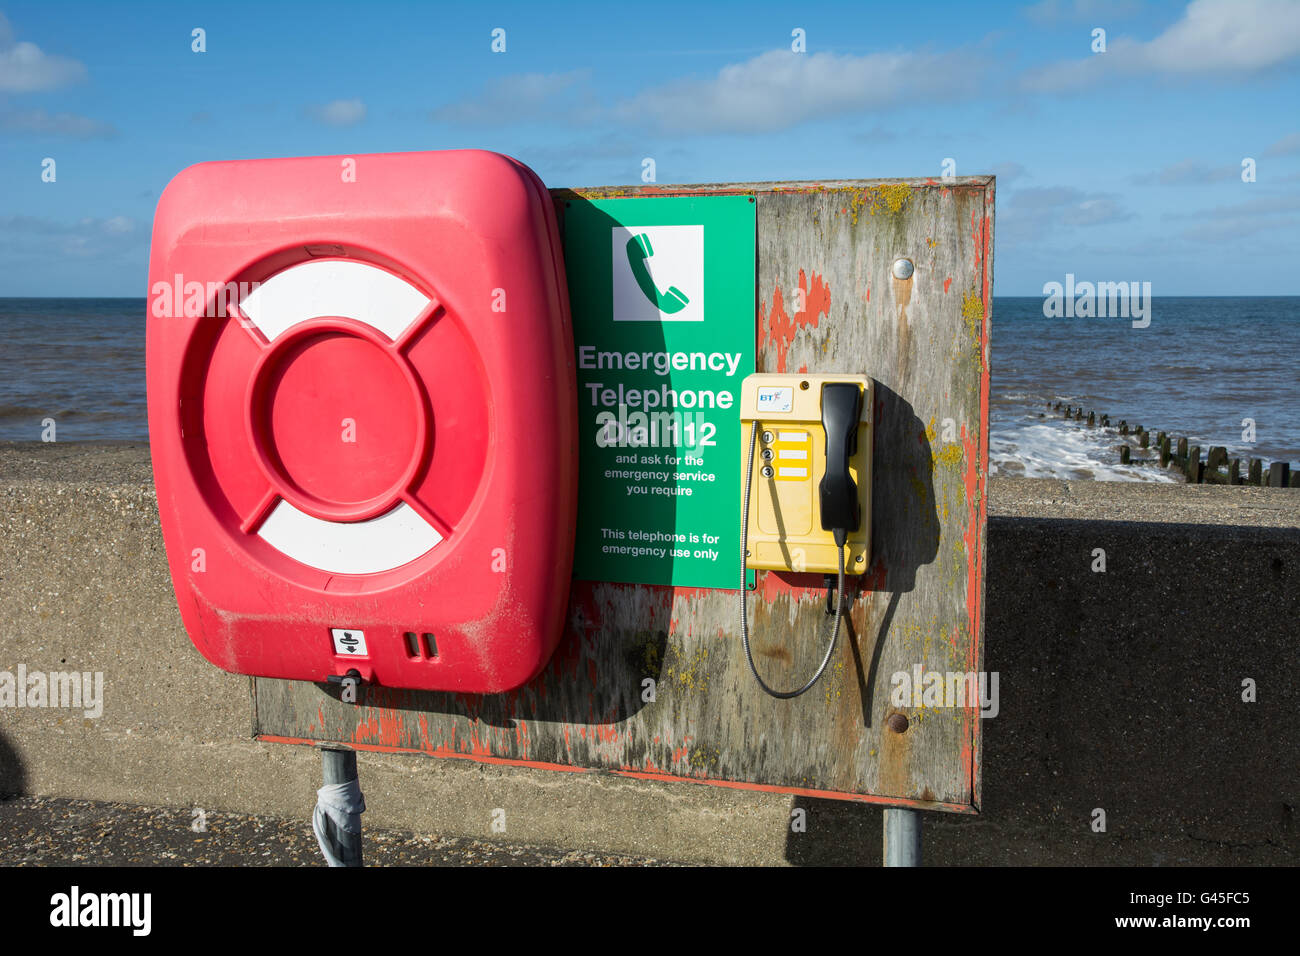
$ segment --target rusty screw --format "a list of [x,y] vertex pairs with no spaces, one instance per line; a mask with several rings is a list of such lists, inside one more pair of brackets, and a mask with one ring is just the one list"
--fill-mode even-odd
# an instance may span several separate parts
[[909,722],[906,716],[901,713],[892,713],[887,720],[887,725],[889,729],[895,733],[901,734],[907,731],[909,726]]

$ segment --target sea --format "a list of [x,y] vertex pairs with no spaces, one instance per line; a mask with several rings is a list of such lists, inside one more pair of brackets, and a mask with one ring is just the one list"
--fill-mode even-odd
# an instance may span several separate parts
[[[1040,297],[995,297],[992,315],[990,414],[990,472],[996,475],[1123,481],[1173,481],[1182,479],[1149,464],[1121,465],[1118,452],[1120,420],[1188,438],[1191,444],[1225,446],[1232,457],[1300,462],[1300,297],[1157,297],[1152,300],[1149,326],[1136,329],[1128,318],[1047,317]],[[53,419],[57,441],[147,440],[144,340],[146,300],[142,298],[0,298],[0,441],[40,440]],[[1088,428],[1053,409],[1057,403],[1111,416],[1112,428]]]

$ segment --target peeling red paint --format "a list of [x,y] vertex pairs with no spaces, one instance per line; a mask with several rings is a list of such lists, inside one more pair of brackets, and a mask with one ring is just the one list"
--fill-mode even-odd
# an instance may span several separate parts
[[594,736],[602,743],[608,743],[613,744],[618,742],[619,738],[619,733],[617,724],[613,722],[597,724],[593,727]]
[[952,277],[947,277],[944,282],[943,286],[945,295],[948,293],[953,280],[952,281]]
[[403,717],[400,711],[377,708],[367,708],[366,719],[359,723],[353,735],[353,741],[357,743],[373,740],[382,745],[394,746],[404,737]]
[[963,481],[966,491],[968,514],[968,521],[963,540],[968,558],[967,595],[967,615],[970,635],[978,634],[979,594],[979,575],[980,511],[982,504],[982,491],[980,479],[980,450],[963,422],[961,430],[961,438],[966,466]]
[[700,777],[686,777],[661,773],[626,771],[611,771],[618,775],[641,779],[650,779],[667,782],[686,782],[732,789],[752,790],[769,793],[786,794],[863,803],[921,808],[968,814],[976,813],[975,809],[968,805],[931,801],[922,801],[881,795],[861,794],[774,785],[754,784]]
[[810,281],[802,268],[798,274],[798,287],[802,293],[804,309],[796,312],[793,318],[787,314],[783,295],[779,286],[774,289],[770,312],[764,304],[760,304],[759,326],[761,340],[773,345],[777,351],[776,372],[787,372],[787,355],[799,329],[807,326],[818,327],[821,315],[828,315],[831,302],[831,291],[820,274],[814,272]]
[[[980,668],[979,642],[975,639],[983,617],[984,542],[980,532],[986,527],[987,491],[981,481],[988,472],[988,438],[990,370],[989,365],[989,326],[991,319],[991,269],[989,265],[991,222],[994,200],[994,190],[991,182],[984,192],[984,213],[974,235],[976,250],[976,268],[979,273],[983,311],[980,332],[980,421],[985,425],[978,437],[978,446],[974,450],[963,426],[963,444],[968,464],[964,478],[970,510],[967,540],[968,574],[967,603],[969,634],[967,668],[972,671]],[[964,777],[970,784],[972,812],[978,812],[982,800],[981,749],[978,745],[980,735],[979,712],[967,712],[968,730],[960,756]]]
[[[919,801],[902,798],[730,781],[712,778],[675,776],[647,769],[643,771],[605,771],[620,776],[669,782],[682,782],[738,789],[896,806],[905,806],[969,814],[975,813],[977,809],[965,804]],[[516,766],[573,773],[598,773],[603,771],[588,768],[529,760],[474,756],[456,752],[445,746],[423,752],[438,758],[468,759],[487,764]],[[353,749],[368,752],[399,753],[421,753],[409,747],[369,744],[356,744]],[[319,742],[310,739],[273,735],[260,735],[256,738],[261,742],[313,746]]]
[[[654,590],[671,591],[674,605],[679,598],[689,600],[704,597],[715,597],[718,589],[702,587],[678,586],[671,587],[665,586],[656,586]],[[643,584],[642,587],[650,587]]]
[[759,586],[762,600],[770,604],[779,596],[786,596],[796,601],[811,600],[815,601],[824,598],[825,589],[822,575],[813,573],[798,574],[784,571],[767,571],[760,573]]
[[469,755],[484,757],[493,755],[490,744],[483,741],[480,735],[479,724],[471,726]]

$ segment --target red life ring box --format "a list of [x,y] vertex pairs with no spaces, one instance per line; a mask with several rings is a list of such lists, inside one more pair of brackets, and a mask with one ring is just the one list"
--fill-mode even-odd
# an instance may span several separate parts
[[503,692],[528,682],[547,663],[561,633],[571,574],[577,479],[576,387],[566,283],[554,208],[544,185],[527,167],[498,153],[458,151],[203,163],[185,170],[168,185],[158,204],[152,239],[146,344],[150,441],[164,541],[183,622],[196,648],[211,662],[234,673],[322,682],[355,669],[364,681],[392,687],[477,693]]

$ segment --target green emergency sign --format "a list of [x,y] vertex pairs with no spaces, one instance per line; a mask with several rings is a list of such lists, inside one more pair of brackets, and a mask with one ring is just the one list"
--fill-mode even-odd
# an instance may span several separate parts
[[752,196],[570,199],[564,215],[564,243],[575,340],[581,449],[579,503],[574,576],[585,580],[719,588],[737,588],[739,572],[740,507],[739,386],[754,369],[755,317],[755,205]]

